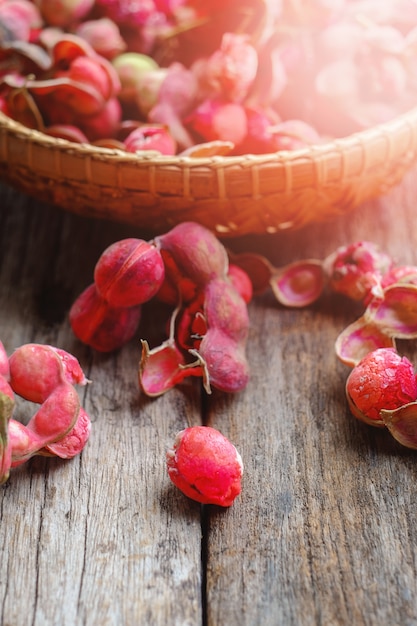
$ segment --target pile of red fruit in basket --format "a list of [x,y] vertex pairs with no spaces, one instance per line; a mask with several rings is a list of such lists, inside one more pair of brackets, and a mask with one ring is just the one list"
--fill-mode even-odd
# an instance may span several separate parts
[[194,156],[264,153],[301,148],[336,136],[340,137],[391,119],[415,106],[417,91],[417,4],[411,0],[267,0],[111,0],[0,0],[0,111],[32,129],[76,142],[86,142],[130,152],[152,150],[167,155],[182,154]]

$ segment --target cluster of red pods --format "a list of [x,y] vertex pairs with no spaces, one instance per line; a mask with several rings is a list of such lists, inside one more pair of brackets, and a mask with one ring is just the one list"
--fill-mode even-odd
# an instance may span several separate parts
[[[164,323],[168,337],[159,345],[151,348],[142,337],[138,371],[138,387],[151,398],[163,394],[189,377],[199,378],[208,394],[214,389],[232,393],[242,391],[249,381],[250,371],[245,352],[249,327],[248,304],[253,296],[271,289],[282,306],[303,307],[317,301],[325,289],[364,304],[364,314],[340,333],[335,342],[336,356],[352,369],[345,386],[348,404],[354,416],[369,425],[387,429],[400,444],[417,450],[417,379],[411,362],[397,352],[396,339],[417,338],[417,266],[396,266],[391,258],[371,242],[363,241],[338,248],[323,260],[305,259],[277,269],[262,255],[249,253],[232,254],[211,231],[194,222],[184,222],[149,241],[132,238],[116,241],[104,251],[96,263],[93,281],[75,301],[70,309],[69,320],[75,335],[92,349],[107,352],[119,349],[139,333],[143,306],[157,302],[168,312]],[[64,351],[50,346],[28,344],[17,349],[9,358],[0,343],[0,409],[1,478],[6,481],[11,468],[21,464],[36,454],[71,458],[82,450],[88,438],[90,427],[89,417],[81,406],[74,385],[84,385],[88,382],[76,358]],[[230,506],[240,492],[243,464],[235,447],[217,430],[204,426],[194,426],[181,431],[167,454],[167,469],[172,482],[189,497],[202,503]],[[13,417],[15,394],[42,406],[25,426]]]
[[416,106],[415,57],[417,34],[417,12],[414,0],[301,0],[284,2],[269,0],[141,0],[0,0],[0,110],[29,127],[76,143],[91,143],[128,152],[151,150],[164,154],[196,156],[264,153],[302,148],[335,137],[342,137],[389,120]]
[[[77,359],[66,351],[48,345],[34,344],[26,344],[16,349],[9,358],[0,341],[0,482],[4,482],[9,478],[10,469],[22,464],[35,455],[52,456],[69,459],[77,455],[84,447],[89,437],[91,422],[89,416],[82,406],[75,385],[84,385],[89,382],[85,376]],[[15,417],[16,395],[29,402],[39,404],[39,408],[25,425]]]

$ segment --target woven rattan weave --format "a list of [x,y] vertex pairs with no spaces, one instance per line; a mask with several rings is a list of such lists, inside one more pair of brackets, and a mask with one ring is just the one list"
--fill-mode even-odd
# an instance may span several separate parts
[[302,150],[270,154],[207,158],[167,157],[145,152],[138,155],[56,139],[26,128],[0,113],[0,178],[34,197],[79,214],[127,223],[153,231],[162,231],[182,221],[189,220],[197,221],[223,236],[270,233],[285,229],[295,229],[312,222],[322,221],[353,209],[366,200],[384,193],[401,180],[407,170],[417,163],[417,108],[390,122],[350,136]]

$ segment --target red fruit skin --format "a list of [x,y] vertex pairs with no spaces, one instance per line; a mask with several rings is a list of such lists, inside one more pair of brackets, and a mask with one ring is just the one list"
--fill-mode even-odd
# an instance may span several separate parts
[[183,276],[189,278],[200,287],[204,287],[209,280],[217,276],[226,276],[228,268],[228,258],[226,250],[213,233],[201,225],[194,222],[183,222],[164,234],[155,239],[156,244],[162,251],[166,250],[170,253]]
[[177,150],[176,142],[167,127],[160,125],[146,125],[138,127],[129,134],[124,141],[124,145],[127,152],[134,153],[138,151],[145,151],[154,150],[166,155],[175,155]]
[[117,308],[109,306],[105,300],[99,295],[94,283],[84,290],[72,305],[69,315],[70,324],[73,331],[80,341],[100,352],[110,352],[120,348],[133,337],[139,325],[141,314],[141,306],[126,308]]
[[207,324],[209,328],[215,328],[237,343],[245,342],[249,331],[249,318],[246,303],[229,280],[220,278],[215,278],[208,283],[204,292],[204,313],[207,320]]
[[172,449],[168,450],[166,458],[168,474],[172,482],[188,497],[203,504],[213,504],[225,507],[229,507],[241,492],[241,483],[243,468],[241,457],[231,442],[216,429],[205,426],[195,426],[186,429],[178,433]]
[[385,426],[380,417],[380,413],[382,409],[392,410],[417,399],[417,383],[412,364],[406,357],[401,357],[393,348],[380,348],[368,354],[353,368],[346,382],[346,393],[349,400],[352,412],[358,419],[375,426]]
[[57,351],[48,345],[34,344],[25,344],[15,350],[9,358],[10,372],[10,385],[17,394],[26,399],[32,402],[40,404],[45,401],[58,386],[66,381],[64,366],[61,358]]
[[71,430],[61,439],[54,443],[50,444],[45,447],[45,452],[49,453],[64,459],[72,458],[81,452],[84,448],[89,438],[91,427],[91,421],[89,416],[85,410],[81,407],[76,422]]
[[231,393],[235,393],[244,389],[249,381],[249,366],[244,351],[244,346],[235,342],[235,341],[216,328],[210,328],[202,339],[198,351],[206,365],[209,376],[210,385],[221,391]]
[[94,273],[94,279],[98,293],[113,307],[127,307],[136,306],[149,300],[156,294],[163,282],[165,273],[162,257],[158,249],[144,240],[132,238],[128,238],[114,243],[104,251],[96,265]]

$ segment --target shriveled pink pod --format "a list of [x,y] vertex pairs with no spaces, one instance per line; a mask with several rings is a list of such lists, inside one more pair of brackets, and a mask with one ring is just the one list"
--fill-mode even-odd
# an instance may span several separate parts
[[70,308],[69,317],[71,328],[80,341],[100,352],[110,352],[120,348],[133,337],[139,325],[141,317],[141,305],[134,307],[111,307],[98,293],[94,283],[81,293]]
[[354,367],[368,354],[379,348],[396,348],[396,343],[394,337],[386,335],[379,327],[365,318],[365,316],[361,316],[358,320],[347,326],[338,336],[335,343],[335,351],[337,356],[341,362],[350,367]]
[[387,428],[392,436],[402,445],[408,448],[416,450],[417,448],[417,402],[410,402],[412,403],[405,404],[396,409],[390,410],[383,409],[380,413],[381,418],[384,424]]
[[128,238],[113,243],[102,253],[94,269],[94,279],[97,291],[112,307],[127,307],[136,306],[150,300],[157,292],[161,286],[165,276],[164,263],[160,252],[154,244],[137,238]]
[[47,345],[29,343],[21,346],[15,350],[9,358],[10,370],[10,382],[11,386],[16,393],[27,400],[40,404],[48,398],[57,386],[66,380],[66,374],[64,368],[64,360],[55,349]]
[[93,115],[100,111],[104,106],[105,100],[100,92],[93,86],[85,82],[76,81],[66,76],[42,80],[34,80],[28,79],[26,82],[26,88],[35,95],[43,111],[48,104],[55,109],[61,105],[70,110],[74,113],[84,115]]
[[9,428],[12,462],[12,467],[22,464],[46,446],[65,437],[74,427],[80,411],[80,400],[74,387],[68,383],[64,382],[54,389],[30,420],[26,426],[15,420],[10,420]]
[[200,224],[193,222],[182,222],[166,233],[155,238],[155,243],[160,249],[168,251],[172,256],[178,268],[184,276],[190,278],[197,286],[204,287],[212,278],[226,276],[228,269],[228,256],[225,248],[212,232]]
[[91,19],[83,21],[76,26],[75,30],[75,34],[87,41],[94,50],[98,54],[109,60],[111,60],[125,51],[126,47],[126,43],[121,35],[119,26],[112,20],[106,17],[102,17],[97,19]]
[[317,300],[322,293],[326,283],[323,267],[321,262],[313,259],[310,259],[292,263],[282,268],[276,269],[273,273],[270,279],[270,284],[275,296],[280,303],[289,307],[303,307],[311,304]]
[[242,390],[246,387],[249,380],[249,365],[245,354],[244,345],[236,342],[218,329],[210,327],[202,339],[201,343],[197,352],[207,368],[209,385],[221,391],[232,393],[238,392]]
[[384,290],[382,298],[376,298],[370,302],[365,313],[366,319],[379,327],[380,331],[389,336],[393,336],[397,338],[410,339],[417,337],[417,285],[409,283],[407,284],[395,284],[388,287]]
[[172,448],[168,449],[166,456],[168,475],[173,484],[188,497],[203,504],[213,504],[225,507],[231,506],[235,499],[241,492],[241,481],[243,473],[243,465],[242,458],[233,444],[221,433],[216,429],[206,426],[195,426],[184,429],[177,434]]
[[213,278],[206,286],[204,292],[204,315],[207,321],[208,328],[215,328],[237,343],[245,342],[247,338],[249,330],[249,317],[246,303],[230,281],[224,278]]
[[[31,32],[35,29],[41,28],[42,24],[42,19],[38,9],[32,1],[28,0],[11,0],[4,2],[0,2],[0,23],[9,37],[24,42],[30,41],[31,36]],[[6,36],[4,42],[6,44]]]
[[55,77],[67,77],[71,80],[77,83],[86,84],[94,88],[100,94],[105,102],[117,94],[120,88],[117,75],[111,64],[97,55],[92,57],[86,56],[79,56],[72,61],[67,71],[57,72]]
[[204,377],[204,365],[198,359],[191,363],[187,362],[184,354],[178,347],[173,339],[169,338],[159,346],[150,350],[147,342],[142,339],[142,348],[141,359],[139,365],[139,384],[141,389],[147,396],[154,397],[160,396],[190,376]]
[[159,124],[144,124],[131,132],[124,141],[125,151],[133,153],[144,150],[149,151],[156,151],[166,155],[175,155],[177,148],[176,142],[172,135],[168,126]]
[[62,438],[53,443],[49,444],[37,453],[41,454],[44,452],[48,455],[50,454],[65,459],[69,459],[79,454],[84,448],[89,438],[91,430],[91,420],[89,415],[82,406],[81,407],[76,421],[72,429]]
[[381,427],[385,425],[380,413],[382,409],[390,410],[397,409],[403,405],[417,400],[417,382],[413,366],[407,358],[401,356],[392,348],[380,348],[366,355],[352,370],[346,382],[346,394],[352,414],[360,420],[370,425]]
[[215,93],[224,98],[231,101],[240,102],[247,96],[248,92],[256,77],[258,68],[258,55],[257,50],[252,44],[248,35],[228,32],[223,34],[220,46],[207,60],[205,71],[205,78]]
[[237,145],[241,144],[247,135],[248,129],[248,123],[244,107],[241,103],[209,99],[204,101],[200,104],[185,118],[184,122],[187,129],[203,141],[227,141]]
[[336,292],[341,293],[354,300],[365,300],[373,295],[375,290],[379,293],[382,276],[388,272],[392,266],[392,258],[387,254],[382,252],[376,244],[366,241],[361,241],[356,243],[340,247],[323,261],[323,266],[328,276],[330,287]]

